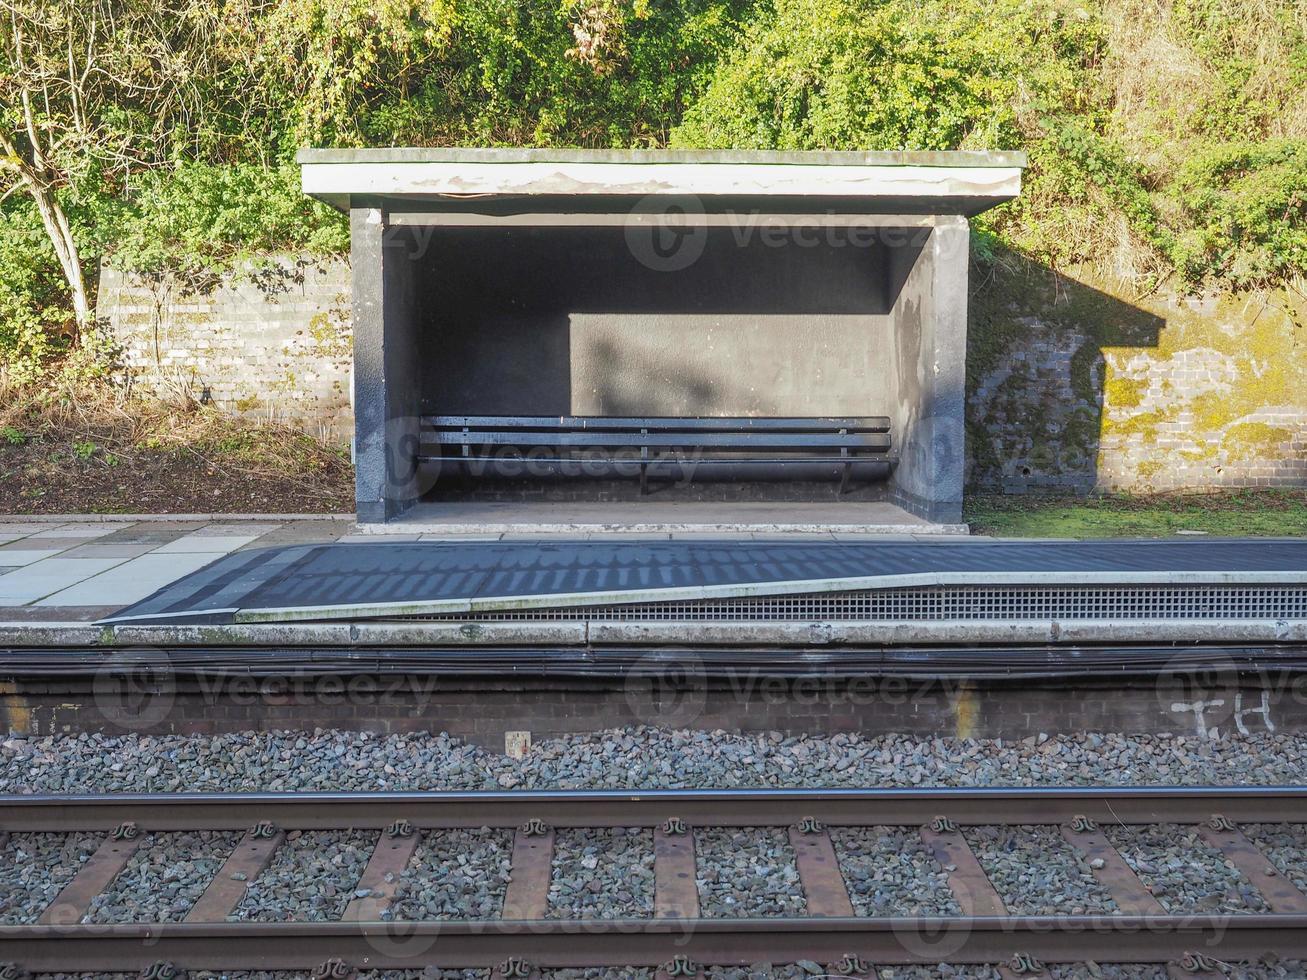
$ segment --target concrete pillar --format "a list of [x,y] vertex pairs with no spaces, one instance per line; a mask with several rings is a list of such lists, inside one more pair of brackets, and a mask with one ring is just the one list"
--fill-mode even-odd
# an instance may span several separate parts
[[965,217],[958,215],[938,215],[929,239],[906,278],[896,309],[895,329],[899,376],[899,407],[895,434],[901,459],[891,482],[894,501],[919,516],[940,523],[961,522],[965,459],[964,409],[969,247],[969,227]]
[[351,262],[353,282],[355,451],[357,519],[362,523],[386,522],[411,506],[419,494],[415,456],[418,449],[418,408],[414,346],[413,288],[405,248],[388,245],[384,209],[373,206],[351,207]]

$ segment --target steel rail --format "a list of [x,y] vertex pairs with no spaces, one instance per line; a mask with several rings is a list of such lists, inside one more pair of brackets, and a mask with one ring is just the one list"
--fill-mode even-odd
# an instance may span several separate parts
[[109,829],[129,819],[141,830],[243,829],[263,819],[293,829],[381,829],[402,818],[421,828],[514,827],[537,817],[557,827],[651,827],[673,817],[701,826],[787,825],[811,817],[831,826],[922,825],[944,815],[960,827],[993,824],[1055,824],[1083,816],[1102,824],[1206,823],[1216,813],[1236,822],[1307,822],[1307,785],[1254,787],[1196,786],[796,789],[440,791],[424,792],[277,792],[204,794],[0,795],[0,830],[68,832]]
[[[1020,956],[1051,962],[1094,960],[1164,964],[1197,952],[1223,959],[1254,959],[1267,954],[1307,958],[1307,898],[1287,885],[1267,892],[1272,914],[1168,914],[1153,900],[1117,915],[1008,915],[996,893],[990,911],[974,900],[989,883],[950,867],[950,881],[964,914],[945,918],[854,918],[823,826],[923,825],[922,837],[970,853],[957,828],[977,824],[1063,824],[1082,846],[1095,848],[1096,824],[1199,823],[1198,833],[1219,836],[1256,879],[1266,862],[1239,835],[1235,822],[1307,822],[1307,787],[1170,787],[855,789],[185,794],[0,797],[0,831],[62,832],[117,828],[35,925],[0,926],[0,959],[30,971],[137,970],[161,976],[160,963],[183,969],[305,969],[332,962],[358,969],[425,966],[472,968],[515,963],[513,976],[530,967],[659,966],[680,955],[701,963],[741,965],[757,962],[998,963]],[[265,923],[222,921],[239,897],[220,872],[206,889],[202,921],[123,925],[82,923],[94,897],[126,866],[138,837],[148,831],[246,828],[242,865],[251,868],[260,837],[269,856],[287,829],[385,828],[368,868],[401,867],[413,852],[383,839],[416,841],[414,828],[517,827],[511,889],[520,889],[500,920],[378,921],[377,905],[352,903],[342,922]],[[685,834],[687,826],[773,826],[790,824],[791,841],[811,841],[799,856],[808,916],[730,920],[671,910],[660,890],[654,918],[544,920],[554,827],[655,826],[657,835]],[[655,844],[655,864],[673,873],[686,867]],[[1129,883],[1110,868],[1102,872],[1130,898]],[[524,844],[537,852],[526,867],[515,856]],[[828,856],[822,868],[811,863],[824,845]]]
[[534,967],[659,966],[678,954],[715,965],[805,961],[834,962],[849,954],[876,964],[1001,963],[1020,953],[1051,962],[1164,963],[1195,951],[1226,959],[1256,959],[1271,951],[1285,958],[1307,957],[1307,915],[1241,915],[1133,916],[1116,915],[899,918],[632,919],[420,922],[244,923],[88,926],[0,926],[0,957],[35,971],[141,969],[163,960],[188,969],[310,968],[335,957],[357,968],[433,966],[469,968],[495,966],[510,957],[525,959]]

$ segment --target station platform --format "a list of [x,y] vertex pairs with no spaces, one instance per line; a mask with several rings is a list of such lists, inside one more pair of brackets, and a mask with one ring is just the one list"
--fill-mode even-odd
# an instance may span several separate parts
[[[898,603],[897,618],[1017,618],[1062,599],[1062,615],[1098,616],[1201,614],[1215,612],[1236,588],[1241,609],[1291,617],[1307,611],[1307,542],[1068,541],[1064,542],[780,542],[707,540],[643,542],[383,542],[351,545],[331,544],[261,549],[230,555],[161,589],[151,597],[100,621],[108,625],[131,623],[271,623],[437,617],[465,619],[574,619],[619,614],[624,619],[705,618],[696,603],[732,601],[731,618],[739,619],[751,609],[758,620],[890,618],[893,606],[878,611],[867,597],[912,592],[911,601]],[[951,606],[932,610],[925,597],[960,590]],[[1131,595],[1138,589],[1179,589],[1169,602],[1152,593]],[[829,602],[825,614],[801,606],[819,597]],[[989,593],[997,589],[1008,607],[1000,611]],[[1119,595],[1098,595],[1104,588],[1121,590]]]
[[199,732],[336,726],[389,732],[442,730],[499,747],[526,731],[542,735],[640,725],[759,731],[853,731],[1008,737],[1062,731],[1210,732],[1216,725],[1307,730],[1307,711],[1294,678],[1307,672],[1307,540],[1008,541],[946,536],[602,538],[391,540],[354,532],[350,522],[228,522],[93,526],[70,524],[14,539],[29,562],[0,575],[11,608],[0,610],[0,723],[16,731]]
[[946,536],[658,537],[395,539],[357,533],[346,521],[146,522],[131,524],[0,525],[29,532],[0,547],[0,561],[25,562],[0,573],[0,644],[134,644],[422,645],[769,644],[785,645],[977,643],[1291,641],[1307,640],[1307,540],[1192,540],[1020,541]]

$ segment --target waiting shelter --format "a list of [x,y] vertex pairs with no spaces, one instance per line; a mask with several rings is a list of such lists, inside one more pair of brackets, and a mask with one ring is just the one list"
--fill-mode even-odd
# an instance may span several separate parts
[[353,293],[357,516],[362,524],[409,519],[429,502],[571,500],[644,502],[830,499],[856,506],[886,501],[928,522],[957,523],[962,516],[969,217],[1017,196],[1024,156],[1005,152],[909,152],[595,151],[520,149],[310,149],[300,154],[304,190],[350,215]]

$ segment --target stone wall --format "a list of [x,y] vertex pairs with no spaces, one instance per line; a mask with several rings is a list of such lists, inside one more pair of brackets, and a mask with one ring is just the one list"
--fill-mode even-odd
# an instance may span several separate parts
[[1152,491],[1229,486],[1307,486],[1307,301],[1288,295],[1194,299],[1162,294],[1133,299],[1122,285],[1056,274],[1045,268],[1019,265],[984,276],[972,296],[968,360],[968,443],[972,487],[1008,492],[1117,490]]
[[[973,269],[967,358],[969,483],[977,489],[1011,492],[1119,490],[1150,491],[1219,486],[1307,486],[1307,300],[1287,295],[1190,299],[1160,294],[1134,298],[1128,288],[1083,271],[1063,275],[1008,254],[995,268]],[[307,430],[347,441],[351,433],[349,274],[345,263],[303,264],[284,259],[273,275],[245,276],[207,296],[183,296],[170,286],[128,282],[111,268],[102,272],[99,301],[142,384],[209,396],[222,407],[300,422]]]
[[346,443],[351,436],[350,377],[352,355],[348,265],[342,261],[323,263],[282,258],[267,268],[249,268],[210,294],[187,294],[173,282],[143,282],[107,267],[101,270],[98,303],[99,315],[107,319],[138,384],[160,393],[208,399],[224,409],[292,422],[323,438]]

